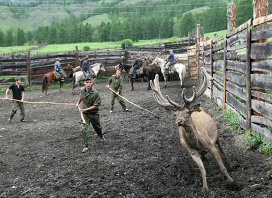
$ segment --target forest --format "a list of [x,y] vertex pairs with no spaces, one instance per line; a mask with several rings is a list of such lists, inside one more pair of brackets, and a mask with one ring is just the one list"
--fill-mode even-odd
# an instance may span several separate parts
[[[58,22],[54,22],[50,25],[38,27],[28,32],[22,28],[11,28],[5,31],[0,29],[0,47],[17,45],[17,46],[41,43],[56,44],[87,42],[96,42],[119,41],[126,39],[130,39],[134,41],[152,39],[178,37],[186,37],[188,33],[195,29],[197,23],[202,25],[205,33],[226,29],[226,17],[227,3],[232,1],[220,0],[172,0],[150,1],[136,1],[133,5],[129,4],[123,4],[121,0],[111,1],[66,0],[30,1],[6,1],[0,0],[0,5],[8,7],[14,13],[14,17],[23,17],[29,7],[42,6],[56,4],[60,4],[64,6],[75,4],[82,5],[81,14],[76,17],[71,11],[70,16]],[[252,1],[245,0],[234,1],[236,6],[236,26],[238,26],[252,17],[252,5]],[[97,27],[85,21],[92,16],[106,14],[110,16],[112,22],[101,22]],[[97,3],[90,9],[85,3]],[[271,10],[271,1],[269,14]]]

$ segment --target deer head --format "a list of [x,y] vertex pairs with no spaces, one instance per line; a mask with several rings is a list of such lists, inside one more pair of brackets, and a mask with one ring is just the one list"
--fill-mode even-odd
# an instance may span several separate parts
[[158,104],[166,109],[166,110],[171,111],[176,115],[176,122],[179,126],[183,126],[189,118],[192,112],[198,110],[199,106],[200,105],[196,105],[192,107],[190,105],[198,98],[204,93],[208,86],[207,78],[208,79],[209,79],[208,75],[204,67],[200,67],[204,77],[203,82],[199,91],[196,91],[196,87],[194,85],[193,90],[193,94],[190,98],[186,98],[186,97],[184,93],[186,89],[184,87],[181,94],[182,99],[183,97],[184,105],[181,105],[177,103],[172,100],[166,95],[166,99],[161,93],[159,83],[159,78],[158,74],[155,76],[154,85],[151,81],[151,87],[154,92],[153,95],[154,98]]

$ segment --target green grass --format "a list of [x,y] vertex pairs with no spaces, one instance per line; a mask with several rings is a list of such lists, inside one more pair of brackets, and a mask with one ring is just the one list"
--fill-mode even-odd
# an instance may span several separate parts
[[240,126],[240,124],[238,118],[235,117],[234,114],[233,114],[225,109],[223,110],[223,114],[227,122],[227,128],[229,128],[232,132],[233,133],[239,133],[243,132],[243,130]]
[[92,25],[94,27],[99,26],[102,22],[106,23],[110,22],[110,23],[114,20],[124,21],[124,18],[120,17],[114,17],[108,14],[100,14],[102,15],[97,15],[90,17],[82,22],[84,26],[87,23]]
[[[118,42],[98,42],[82,43],[62,44],[56,44],[48,45],[38,50],[35,50],[31,51],[31,54],[35,54],[38,53],[40,54],[57,52],[74,51],[75,51],[77,45],[80,51],[82,51],[84,47],[84,46],[88,46],[91,50],[102,49],[100,50],[111,49],[117,49],[115,48],[121,49],[121,41],[116,41]],[[6,53],[10,53],[18,51],[30,49],[28,48],[32,47],[36,47],[34,46],[13,46],[11,47],[0,47],[0,54]],[[167,39],[162,39],[142,40],[137,41],[139,42],[134,42],[133,45],[134,46],[149,45],[158,44],[160,41],[165,42],[169,41],[171,38]]]
[[38,47],[34,45],[30,46],[18,46],[4,47],[0,47],[0,54],[4,54],[16,52],[21,51],[26,51],[31,48],[34,47]]

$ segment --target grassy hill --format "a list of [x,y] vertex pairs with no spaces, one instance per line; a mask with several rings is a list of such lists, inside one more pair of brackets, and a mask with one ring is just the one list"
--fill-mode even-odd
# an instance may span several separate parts
[[[84,24],[89,23],[87,24],[91,24],[94,28],[95,27],[99,25],[103,22],[108,23],[108,22],[112,22],[116,17],[113,17],[108,14],[100,14],[102,15],[97,15],[90,17],[82,22]],[[117,18],[121,21],[125,20],[123,19],[125,18],[119,17]]]

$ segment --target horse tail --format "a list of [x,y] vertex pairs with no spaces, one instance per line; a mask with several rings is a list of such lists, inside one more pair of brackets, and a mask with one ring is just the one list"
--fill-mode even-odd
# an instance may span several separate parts
[[76,83],[76,73],[74,73],[72,77],[72,90],[74,90]]
[[43,76],[42,90],[43,94],[45,92],[48,81],[47,82],[47,77],[45,76]]

